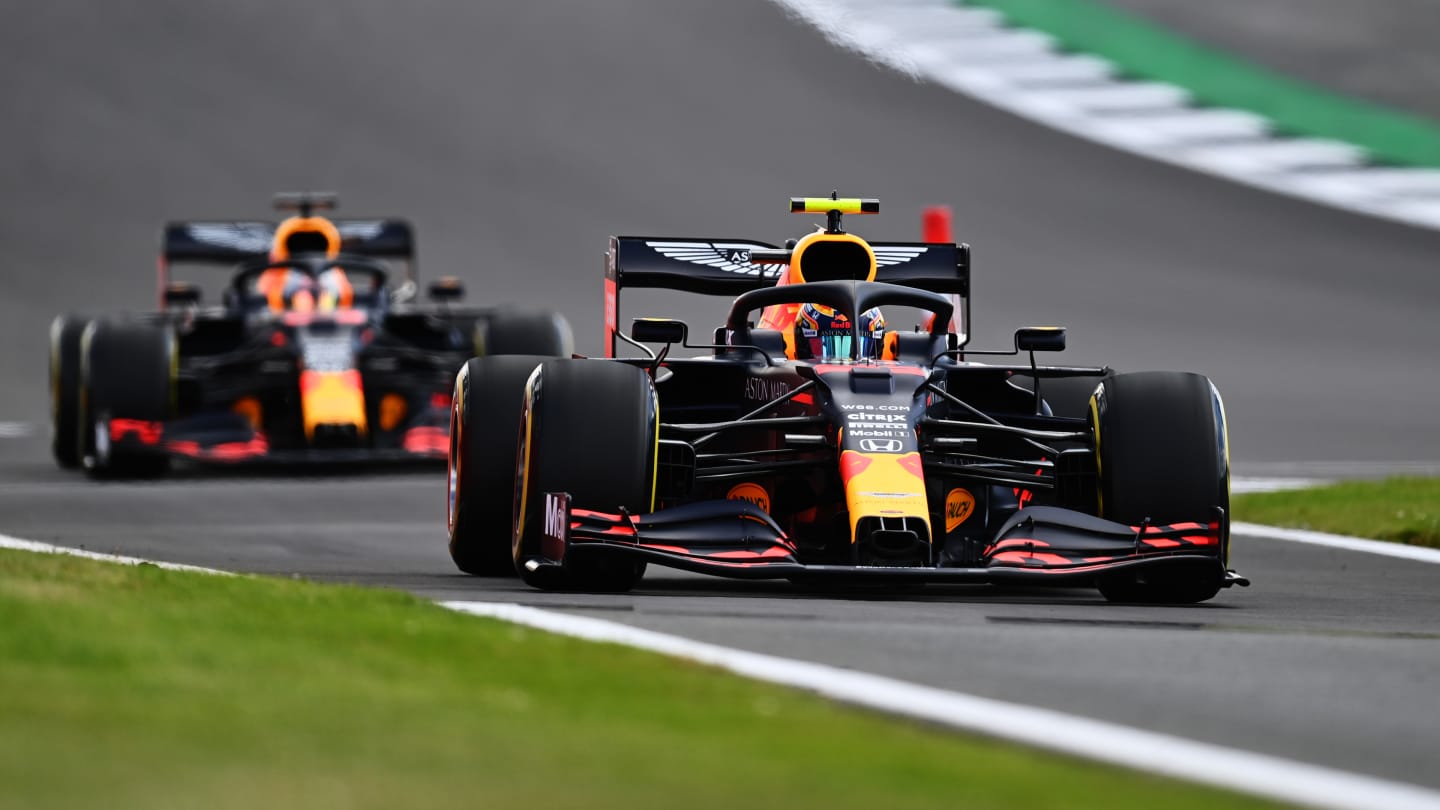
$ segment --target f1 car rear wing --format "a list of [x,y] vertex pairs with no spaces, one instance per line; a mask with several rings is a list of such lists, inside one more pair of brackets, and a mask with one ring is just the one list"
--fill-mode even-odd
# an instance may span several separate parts
[[[191,221],[169,223],[163,228],[161,249],[163,261],[172,262],[230,264],[267,255],[271,247],[277,226],[274,222],[252,221]],[[415,249],[412,226],[406,221],[398,219],[378,220],[333,220],[342,238],[342,252],[364,256],[400,259],[413,262]]]
[[[167,223],[161,230],[161,250],[158,264],[159,288],[162,301],[169,282],[169,266],[173,263],[231,265],[269,255],[278,224],[265,221],[179,221]],[[403,263],[406,279],[416,280],[415,241],[412,227],[408,221],[400,219],[332,220],[341,235],[341,253],[398,260]]]
[[[708,295],[731,296],[774,285],[785,271],[785,265],[775,263],[773,255],[784,252],[772,244],[751,240],[612,236],[605,264],[605,345],[607,358],[615,356],[619,315],[619,293],[622,288],[665,288]],[[908,286],[952,296],[958,323],[952,324],[962,346],[967,342],[969,324],[970,250],[967,244],[907,242],[871,242],[876,261],[875,280]]]

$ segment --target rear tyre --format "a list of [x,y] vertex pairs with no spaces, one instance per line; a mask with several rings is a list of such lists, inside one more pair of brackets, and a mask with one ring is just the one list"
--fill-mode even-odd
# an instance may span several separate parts
[[488,318],[483,318],[476,323],[475,342],[476,354],[482,356],[509,355],[538,355],[569,358],[573,352],[573,334],[567,320],[558,313],[547,311],[498,313]]
[[[1200,374],[1176,372],[1139,372],[1105,377],[1091,401],[1091,420],[1097,443],[1101,517],[1135,526],[1148,519],[1153,524],[1208,520],[1217,506],[1229,510],[1229,474],[1227,436],[1220,396],[1210,381]],[[1109,601],[1186,604],[1210,600],[1221,588],[1228,537],[1222,537],[1220,564],[1212,568],[1165,568],[1146,574],[1121,572],[1101,578],[1097,585]]]
[[97,477],[121,478],[157,476],[167,470],[169,460],[161,446],[136,448],[132,444],[111,442],[111,425],[119,419],[160,425],[172,417],[178,352],[176,336],[168,326],[148,323],[94,321],[83,331],[80,352],[79,443],[87,472]]
[[450,437],[448,498],[449,552],[459,570],[477,576],[514,576],[515,570],[511,546],[517,438],[526,383],[534,369],[548,358],[541,356],[513,355],[470,359],[457,376],[452,402]]
[[51,324],[49,354],[51,437],[52,453],[58,465],[65,469],[74,469],[80,465],[82,456],[80,444],[81,428],[79,423],[80,393],[81,338],[88,324],[87,320],[71,316],[59,316]]
[[563,569],[545,568],[529,571],[524,563],[540,556],[545,492],[568,492],[572,507],[615,513],[624,510],[636,516],[653,510],[658,427],[658,401],[650,377],[639,368],[619,363],[591,360],[551,360],[540,367],[528,385],[521,425],[514,495],[516,506],[512,548],[517,569],[525,583],[545,590],[630,591],[645,572],[645,563],[587,548],[567,558]]

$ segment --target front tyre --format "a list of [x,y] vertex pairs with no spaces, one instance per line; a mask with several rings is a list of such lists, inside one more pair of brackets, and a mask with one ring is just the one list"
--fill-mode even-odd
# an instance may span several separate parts
[[568,554],[563,569],[542,567],[532,571],[524,564],[541,556],[545,492],[565,492],[571,496],[571,508],[640,515],[654,509],[655,473],[659,420],[657,395],[650,377],[641,369],[621,363],[596,360],[552,360],[542,365],[529,380],[521,423],[514,494],[516,520],[513,533],[513,550],[516,567],[525,582],[537,588],[613,592],[630,591],[642,576],[646,565],[621,555],[583,548]]
[[[1191,373],[1158,371],[1118,374],[1105,378],[1091,399],[1091,420],[1096,443],[1099,477],[1100,517],[1132,525],[1212,520],[1217,506],[1229,513],[1228,441],[1221,396],[1207,377]],[[1100,578],[1099,589],[1109,601],[1181,604],[1197,603],[1212,598],[1222,586],[1229,538],[1222,535],[1218,564],[1212,568],[1185,567],[1180,574],[1170,567],[1156,568],[1151,574],[1121,572]]]
[[65,469],[75,469],[82,462],[80,411],[80,390],[81,338],[90,321],[72,316],[61,316],[54,319],[50,331],[49,365],[51,434],[52,453],[58,465]]
[[511,355],[470,359],[457,375],[452,401],[447,508],[450,556],[461,571],[478,576],[513,576],[515,571],[511,548],[512,514],[517,442],[525,386],[532,372],[548,358],[540,356]]
[[[126,478],[158,476],[168,468],[169,459],[161,445],[164,423],[174,415],[178,361],[178,340],[169,325],[126,321],[92,321],[82,333],[80,355],[79,442],[87,472],[96,477]],[[121,425],[135,426],[131,439],[120,441]]]

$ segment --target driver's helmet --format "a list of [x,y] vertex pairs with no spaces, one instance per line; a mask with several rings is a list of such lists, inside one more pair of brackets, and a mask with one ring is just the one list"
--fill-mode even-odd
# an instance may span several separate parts
[[[794,341],[796,359],[850,359],[854,336],[850,320],[844,313],[827,306],[807,303],[801,307],[796,317]],[[860,343],[858,357],[862,359],[879,359],[883,349],[885,330],[883,314],[879,308],[873,308],[861,314],[859,326]]]
[[[354,293],[342,268],[333,266],[325,269],[318,278],[319,290],[308,275],[294,268],[276,267],[265,270],[257,280],[257,291],[264,295],[271,311],[326,309],[349,306]],[[328,259],[335,259],[340,253],[342,240],[338,228],[327,218],[314,216],[293,216],[278,225],[272,241],[270,260],[278,263],[303,255],[322,255]]]

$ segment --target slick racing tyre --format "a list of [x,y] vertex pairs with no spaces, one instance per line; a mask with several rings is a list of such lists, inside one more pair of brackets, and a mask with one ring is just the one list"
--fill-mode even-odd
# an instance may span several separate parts
[[460,571],[479,576],[514,576],[515,570],[511,547],[512,515],[517,441],[525,386],[533,370],[548,358],[542,356],[512,355],[470,359],[457,375],[452,402],[450,438],[448,500],[449,552]]
[[[88,472],[97,477],[147,477],[161,474],[168,468],[168,457],[160,445],[159,426],[173,415],[178,357],[177,339],[172,329],[165,325],[136,322],[91,321],[81,337],[79,426],[83,461]],[[116,441],[111,429],[119,424],[131,423],[138,429],[123,441]]]
[[588,549],[568,555],[563,569],[544,567],[531,571],[524,564],[541,556],[545,492],[569,493],[572,508],[639,515],[653,510],[658,427],[658,401],[650,377],[641,369],[617,362],[561,359],[544,363],[530,381],[521,425],[514,493],[516,521],[513,534],[513,548],[517,569],[527,584],[544,589],[620,592],[631,590],[643,574],[645,563]]
[[558,313],[547,311],[498,313],[488,318],[482,318],[476,323],[475,338],[476,355],[483,356],[522,354],[569,358],[573,352],[573,335],[568,321]]
[[[1104,379],[1091,400],[1091,419],[1097,445],[1101,518],[1138,526],[1146,518],[1153,524],[1208,520],[1217,507],[1229,510],[1229,473],[1227,439],[1221,400],[1210,380],[1199,374],[1163,371],[1117,374]],[[1157,567],[1148,574],[1117,573],[1100,579],[1098,586],[1109,601],[1184,604],[1204,601],[1214,596],[1221,586],[1228,538],[1222,536],[1220,564],[1212,566]]]
[[52,453],[60,468],[71,469],[78,467],[81,463],[80,391],[81,339],[88,324],[86,319],[70,316],[59,316],[52,323],[50,332],[49,363],[50,392],[51,440]]

